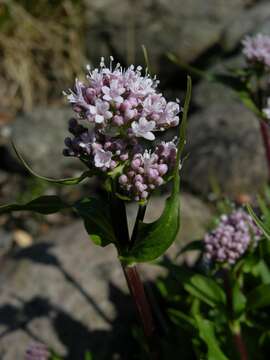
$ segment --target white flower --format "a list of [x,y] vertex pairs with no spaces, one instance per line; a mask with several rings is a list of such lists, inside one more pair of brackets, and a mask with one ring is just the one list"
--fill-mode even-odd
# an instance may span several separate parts
[[148,140],[152,140],[151,141],[155,139],[155,135],[151,132],[154,130],[155,126],[155,121],[148,121],[145,117],[141,117],[138,122],[132,122],[131,127],[132,125],[132,130],[135,136],[138,137],[142,137]]
[[166,101],[164,97],[160,94],[154,94],[146,97],[146,98],[143,102],[143,111],[146,115],[151,114],[161,114],[164,110],[166,106]]
[[179,121],[179,117],[176,115],[178,115],[180,111],[180,107],[178,103],[174,102],[168,102],[163,113],[158,121],[159,125],[174,125],[174,126],[178,125]]
[[70,89],[70,93],[63,92],[64,95],[67,96],[67,99],[70,103],[75,104],[85,109],[87,109],[89,108],[89,104],[87,104],[83,95],[84,84],[77,79],[75,79],[75,91],[74,91]]
[[263,113],[267,119],[270,119],[270,98],[268,98],[267,103],[267,107],[262,110],[263,112]]
[[103,99],[109,101],[114,101],[118,103],[122,103],[124,100],[122,96],[121,95],[125,92],[125,88],[122,85],[118,80],[115,79],[110,82],[110,87],[106,86],[103,86],[102,89],[103,95],[104,93]]
[[97,149],[94,158],[95,165],[97,168],[101,168],[105,167],[106,168],[110,168],[111,163],[112,159],[112,152],[108,151],[104,151],[103,149]]
[[99,124],[104,122],[104,120],[110,119],[112,116],[112,112],[109,111],[109,107],[110,107],[108,103],[99,99],[95,101],[95,105],[96,106],[90,105],[89,111],[90,115],[90,118],[94,120],[94,122]]

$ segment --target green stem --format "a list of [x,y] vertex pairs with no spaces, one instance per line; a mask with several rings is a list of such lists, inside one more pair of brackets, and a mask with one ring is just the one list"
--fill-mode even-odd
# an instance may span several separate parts
[[232,287],[232,283],[230,275],[228,269],[224,269],[223,276],[224,274],[223,280],[224,278],[224,286],[226,294],[228,311],[230,319],[230,328],[235,346],[241,360],[248,360],[248,354],[243,338],[242,339],[241,328],[240,323],[233,320],[233,306]]
[[[264,118],[260,118],[260,129],[263,143],[265,151],[266,158],[268,170],[268,180],[270,180],[270,144],[269,131],[269,127],[267,123]],[[256,84],[257,89],[257,93],[256,97],[258,109],[259,109],[260,113],[262,113],[264,104],[263,93],[263,91],[261,83],[261,76],[258,74],[256,79],[257,85]]]
[[[155,327],[150,305],[145,293],[143,284],[138,273],[136,266],[130,266],[121,263],[122,268],[128,285],[129,290],[139,316],[149,350],[150,358],[152,360],[159,360],[159,355]],[[111,195],[110,203],[111,205],[111,213],[114,230],[118,241],[119,249],[125,250],[131,247],[131,241],[136,241],[139,221],[140,219],[142,222],[145,212],[145,206],[140,206],[139,208],[131,240],[130,240],[129,236],[126,212],[125,203],[113,195]]]

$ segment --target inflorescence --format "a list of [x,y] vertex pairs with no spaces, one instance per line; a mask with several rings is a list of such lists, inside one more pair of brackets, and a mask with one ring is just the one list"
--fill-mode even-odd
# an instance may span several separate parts
[[266,70],[270,70],[270,37],[266,35],[260,34],[255,35],[257,36],[252,37],[248,36],[242,41],[243,47],[243,53],[245,56],[248,62],[255,65],[263,66]]
[[228,215],[222,215],[218,226],[211,232],[205,235],[204,239],[205,249],[205,254],[206,258],[215,262],[233,264],[246,252],[249,247],[255,247],[260,239],[262,234],[259,228],[255,224],[250,216],[243,210],[239,209],[234,211]]
[[26,352],[25,356],[25,360],[48,360],[50,356],[50,353],[46,345],[45,345],[41,343],[34,343],[30,345]]
[[132,65],[125,70],[118,64],[113,68],[111,57],[110,67],[106,67],[102,57],[99,68],[92,70],[88,65],[87,84],[76,79],[75,89],[64,93],[78,116],[69,122],[69,130],[73,137],[66,137],[64,155],[78,157],[92,170],[106,174],[110,174],[116,167],[123,166],[118,180],[119,188],[124,194],[137,201],[146,200],[151,192],[157,187],[165,183],[171,174],[175,166],[177,149],[175,141],[163,142],[155,145],[155,134],[179,124],[180,107],[178,102],[167,102],[161,93],[157,92],[158,79],[151,78],[149,74],[142,75],[142,67],[136,67]]

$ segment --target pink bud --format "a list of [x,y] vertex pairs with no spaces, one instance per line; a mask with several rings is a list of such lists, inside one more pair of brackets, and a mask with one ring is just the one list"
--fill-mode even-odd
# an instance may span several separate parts
[[120,126],[124,124],[123,117],[118,115],[115,115],[113,119],[113,121],[116,125]]
[[155,180],[155,184],[158,186],[161,186],[164,182],[164,180],[160,177],[159,177]]
[[146,199],[148,196],[148,192],[147,191],[143,191],[141,194],[141,198],[144,199]]
[[157,170],[152,168],[151,167],[148,171],[149,178],[152,180],[154,180],[158,178],[159,176],[159,174]]
[[127,161],[129,156],[127,152],[126,154],[124,154],[120,155],[120,160],[125,161],[126,159]]
[[85,92],[85,97],[88,102],[91,102],[94,97],[96,96],[96,92],[95,89],[91,88],[87,88]]
[[128,181],[128,177],[124,174],[122,174],[119,178],[119,182],[121,185],[125,185]]
[[138,170],[141,164],[141,160],[137,158],[133,160],[132,159],[131,165],[132,169],[137,170]]
[[165,164],[160,164],[158,167],[159,174],[162,175],[166,174],[168,170],[168,166]]
[[135,177],[135,181],[143,182],[143,177],[141,175],[137,174]]

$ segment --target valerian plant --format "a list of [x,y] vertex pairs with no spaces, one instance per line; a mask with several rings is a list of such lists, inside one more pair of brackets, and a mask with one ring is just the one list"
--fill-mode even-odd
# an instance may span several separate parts
[[270,109],[270,100],[269,96],[270,84],[270,36],[259,34],[255,36],[247,36],[242,41],[242,54],[245,61],[243,66],[236,68],[229,67],[222,72],[205,72],[182,62],[173,54],[168,54],[169,58],[175,63],[195,76],[204,78],[212,82],[218,82],[233,89],[238,97],[246,107],[250,109],[258,118],[268,166],[268,175],[270,181],[270,142],[269,131]]
[[[158,80],[146,71],[143,75],[141,66],[123,69],[120,64],[114,66],[112,57],[108,67],[102,57],[99,67],[94,69],[87,67],[86,83],[76,79],[74,89],[63,92],[77,116],[70,120],[68,127],[71,135],[65,139],[64,155],[78,158],[86,167],[85,172],[77,178],[53,179],[39,175],[29,167],[13,144],[16,153],[30,173],[45,181],[66,185],[75,185],[96,175],[106,192],[106,198],[90,197],[81,199],[71,205],[56,196],[42,196],[25,204],[11,204],[0,207],[0,213],[25,210],[46,214],[50,214],[69,208],[73,209],[83,220],[86,231],[94,243],[104,247],[109,244],[115,245],[131,293],[133,297],[141,319],[145,335],[148,340],[151,358],[158,358],[157,342],[155,338],[155,328],[150,307],[136,268],[136,263],[152,261],[163,255],[174,240],[178,231],[180,221],[179,206],[180,164],[186,136],[187,113],[191,95],[191,80],[188,76],[186,98],[182,109],[178,102],[168,102],[158,90]],[[172,182],[172,189],[160,218],[152,223],[143,223],[145,211],[149,198],[156,189],[170,181]],[[138,205],[138,212],[132,235],[129,235],[125,205],[125,201],[135,201]],[[157,140],[156,135],[179,125],[178,136],[167,142]]]
[[[233,208],[227,213],[223,213],[217,218],[213,227],[204,237],[202,241],[194,241],[180,251],[180,255],[195,250],[199,251],[198,261],[191,267],[184,264],[178,266],[176,261],[172,262],[166,259],[161,262],[169,269],[169,277],[159,279],[157,286],[164,302],[171,325],[168,342],[168,347],[172,349],[172,353],[180,351],[186,354],[184,358],[190,359],[195,358],[211,360],[245,360],[249,359],[258,360],[264,359],[269,350],[269,330],[270,284],[269,241],[249,214],[242,208]],[[267,226],[269,235],[270,209],[264,221]],[[179,342],[181,349],[175,349]]]

